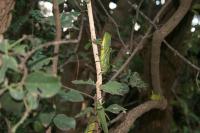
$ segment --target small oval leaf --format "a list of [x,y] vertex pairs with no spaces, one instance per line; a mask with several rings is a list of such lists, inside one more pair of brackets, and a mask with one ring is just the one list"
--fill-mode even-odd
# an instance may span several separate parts
[[32,93],[36,93],[40,95],[43,98],[49,98],[57,94],[59,91],[61,87],[61,82],[60,84],[59,78],[53,76],[49,74],[47,74],[43,72],[36,72],[29,74],[26,80],[25,85],[28,91]]
[[73,90],[71,90],[67,92],[62,91],[58,94],[61,96],[62,100],[63,101],[78,102],[82,102],[84,99],[82,95],[77,91]]
[[21,87],[16,87],[18,88],[12,87],[10,87],[9,90],[9,92],[12,98],[14,98],[16,100],[22,100],[23,99],[25,94],[23,88]]
[[48,127],[49,125],[52,121],[55,115],[55,112],[52,112],[48,113],[40,113],[39,118],[41,122],[44,127]]
[[39,101],[38,96],[36,93],[28,93],[27,96],[27,104],[29,109],[33,110],[37,109],[39,105]]
[[127,110],[121,106],[117,104],[113,104],[111,105],[105,109],[105,110],[115,114],[119,114],[121,111],[124,112]]
[[53,120],[53,121],[57,128],[60,128],[58,129],[66,131],[72,128],[75,129],[76,123],[75,119],[71,117],[69,117],[64,114],[58,114]]

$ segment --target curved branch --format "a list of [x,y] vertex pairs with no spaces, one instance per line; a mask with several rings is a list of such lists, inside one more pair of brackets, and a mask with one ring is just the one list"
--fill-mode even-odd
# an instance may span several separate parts
[[[145,34],[141,40],[137,45],[135,49],[133,50],[131,54],[125,62],[116,73],[112,76],[110,80],[114,80],[117,76],[119,76],[128,65],[131,61],[134,56],[142,49],[143,49],[144,46],[147,40],[150,36],[151,32],[153,28],[153,25],[150,25],[150,26]],[[155,23],[166,10],[167,6],[171,3],[171,0],[168,0],[166,4],[162,7],[153,20],[153,23]],[[135,6],[129,1],[127,2],[133,6],[133,7],[133,8],[137,9],[137,7],[134,7]]]
[[[194,69],[198,71],[200,71],[200,67],[198,67],[198,66],[194,64],[180,53],[175,49],[164,39],[163,41],[166,46],[176,55],[180,58],[186,63]],[[147,16],[142,12],[139,10],[140,15],[146,19],[155,29],[158,29],[158,26]],[[134,7],[136,11],[138,9]]]
[[136,119],[140,117],[147,112],[153,109],[157,109],[164,110],[167,106],[167,100],[165,99],[161,99],[163,100],[154,100],[148,101],[142,104],[141,104],[129,111],[125,117],[125,118],[122,123],[118,126],[117,127],[117,128],[110,129],[109,133],[128,133],[129,130],[133,124],[136,120]]
[[190,6],[192,2],[192,0],[180,0],[180,4],[178,8],[174,14],[173,15],[161,28],[156,30],[153,35],[152,45],[151,56],[151,69],[152,85],[154,90],[158,93],[162,95],[163,94],[160,83],[160,71],[159,67],[160,61],[160,51],[161,43],[164,41],[165,37],[169,35],[180,22],[186,14],[190,8]]

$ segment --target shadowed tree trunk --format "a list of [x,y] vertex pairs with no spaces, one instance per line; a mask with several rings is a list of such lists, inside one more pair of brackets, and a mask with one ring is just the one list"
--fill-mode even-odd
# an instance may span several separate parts
[[8,28],[10,24],[12,17],[12,9],[13,9],[15,4],[15,0],[1,0],[0,3],[0,34],[3,34]]

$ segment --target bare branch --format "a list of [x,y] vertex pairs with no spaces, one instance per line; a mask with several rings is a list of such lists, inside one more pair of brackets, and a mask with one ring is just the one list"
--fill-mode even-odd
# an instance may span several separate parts
[[125,117],[125,118],[121,124],[115,128],[110,129],[109,132],[110,133],[128,133],[129,130],[132,125],[133,125],[137,118],[141,117],[144,114],[149,111],[153,109],[157,109],[164,110],[167,106],[167,100],[165,99],[161,99],[163,100],[157,100],[159,101],[154,100],[148,101],[142,104],[141,104],[129,111]]
[[[59,7],[57,1],[58,0],[54,0],[52,1],[53,3],[53,10],[55,22],[56,28],[56,34],[55,41],[60,41],[62,36],[62,28],[60,19],[62,18],[60,18]],[[58,57],[59,56],[55,56],[53,60],[52,68],[52,72],[54,76],[55,75],[56,77],[57,73]],[[59,50],[59,44],[56,44],[54,48],[54,54],[58,54]]]
[[108,12],[101,1],[102,0],[98,0],[99,3],[102,8],[106,14],[115,26],[117,31],[117,34],[121,43],[122,43],[123,47],[126,48],[126,45],[123,40],[120,33],[118,24],[117,23],[114,19]]
[[64,85],[62,85],[62,87],[68,90],[72,90],[77,91],[81,94],[91,99],[95,100],[94,97],[86,93],[82,92],[78,90],[76,90],[72,88],[68,87]]
[[[116,73],[112,76],[110,80],[114,80],[117,76],[119,76],[128,65],[132,59],[144,46],[148,38],[150,37],[152,29],[153,29],[153,28],[152,24],[148,29],[147,31],[139,43],[133,51],[129,57],[125,62]],[[159,18],[162,13],[165,12],[166,7],[167,7],[171,0],[168,0],[166,4],[162,7],[155,17],[153,21],[154,24]],[[128,0],[129,4],[133,4],[129,1]],[[138,10],[139,12],[140,14],[140,10]]]
[[97,102],[98,100],[101,104],[102,103],[102,99],[101,88],[100,88],[102,84],[102,75],[100,61],[98,50],[97,44],[95,44],[96,40],[96,33],[94,23],[93,13],[91,0],[87,3],[88,14],[89,20],[89,21],[91,36],[92,44],[93,52],[96,68],[97,79],[96,84],[96,90]]

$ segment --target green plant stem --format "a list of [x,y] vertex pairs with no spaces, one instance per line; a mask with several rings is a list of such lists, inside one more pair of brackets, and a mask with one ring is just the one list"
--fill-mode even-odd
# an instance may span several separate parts
[[31,112],[31,109],[28,108],[26,104],[26,103],[25,99],[24,102],[26,109],[23,115],[19,121],[11,128],[11,133],[16,133],[17,130],[20,125],[23,124],[26,119],[27,119]]

